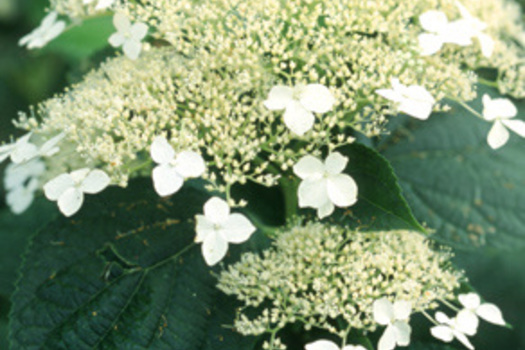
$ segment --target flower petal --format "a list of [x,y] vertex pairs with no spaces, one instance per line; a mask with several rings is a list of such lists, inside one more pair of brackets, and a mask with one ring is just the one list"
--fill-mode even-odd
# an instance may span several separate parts
[[322,219],[332,214],[335,208],[335,207],[331,201],[327,200],[325,203],[317,208],[317,214],[319,219]]
[[118,32],[123,33],[123,34],[128,32],[129,31],[131,27],[131,23],[127,16],[122,13],[116,13],[113,18],[113,23]]
[[270,91],[268,98],[264,103],[264,106],[270,110],[280,110],[285,109],[288,104],[292,101],[293,97],[293,89],[289,87],[283,86],[274,86]]
[[63,174],[56,177],[45,184],[43,188],[45,195],[49,200],[54,201],[58,200],[63,193],[70,188],[75,186],[75,183],[73,179],[70,174]]
[[507,119],[512,118],[516,116],[518,112],[516,106],[508,99],[504,98],[500,98],[492,99],[488,94],[484,94],[482,99],[483,105],[483,115],[484,119],[490,121],[494,120],[498,118]]
[[125,36],[120,33],[121,32],[115,32],[117,33],[113,33],[109,38],[108,41],[110,44],[112,46],[116,48],[122,46],[126,40]]
[[65,192],[61,194],[58,200],[58,206],[60,211],[67,217],[71,216],[77,212],[81,208],[83,201],[83,193],[78,188],[74,187],[69,187]]
[[330,91],[326,86],[319,84],[310,84],[305,87],[301,88],[301,92],[300,96],[299,101],[306,110],[317,113],[325,113],[332,110],[333,106],[335,102],[335,99]]
[[173,148],[169,143],[165,137],[161,136],[156,136],[152,143],[150,150],[150,154],[153,160],[154,161],[159,164],[167,164],[171,162],[175,157],[175,152]]
[[294,172],[299,178],[304,179],[320,179],[324,175],[325,167],[321,160],[315,157],[310,155],[306,155],[299,160],[293,167]]
[[398,108],[399,111],[418,119],[425,120],[429,117],[432,111],[435,101],[431,94],[423,87],[419,86],[412,85],[405,90],[406,97],[400,104]]
[[182,187],[184,180],[174,168],[168,165],[159,165],[153,169],[152,176],[154,187],[157,193],[161,196],[168,196],[173,194],[179,190]]
[[42,156],[48,157],[53,155],[57,153],[59,149],[56,145],[65,137],[65,133],[63,132],[46,141],[40,148],[39,153]]
[[367,350],[366,348],[360,345],[347,345],[341,350]]
[[394,311],[392,303],[388,299],[384,297],[373,302],[373,312],[374,320],[381,325],[389,325],[394,318]]
[[498,325],[505,326],[506,324],[503,318],[502,314],[500,310],[496,305],[489,303],[485,303],[477,308],[476,313],[477,315],[486,321]]
[[11,211],[15,214],[20,214],[26,211],[34,200],[34,190],[22,186],[8,192],[6,196],[6,201]]
[[327,187],[325,178],[311,180],[307,179],[302,181],[299,186],[298,193],[299,207],[303,208],[305,207],[318,208],[326,203],[329,199],[327,191]]
[[396,333],[395,328],[391,325],[389,325],[385,330],[378,343],[378,347],[376,348],[379,350],[393,350],[396,346]]
[[393,327],[395,331],[396,337],[396,344],[400,346],[408,346],[410,343],[411,329],[410,325],[406,322],[400,321],[396,321],[393,323]]
[[442,325],[438,325],[440,326],[435,326],[430,329],[432,335],[436,338],[441,340],[445,342],[451,342],[454,338],[454,333],[452,329],[448,326]]
[[70,173],[71,177],[75,183],[76,185],[80,185],[82,181],[86,178],[89,173],[90,173],[91,169],[87,168],[83,168],[74,171]]
[[337,175],[335,174],[339,174],[346,168],[348,161],[348,157],[342,155],[341,153],[337,152],[332,152],[326,158],[324,163],[325,171],[330,174]]
[[196,214],[196,235],[195,242],[200,243],[204,241],[209,235],[214,234],[216,232],[214,224],[203,215],[198,214],[197,216]]
[[332,203],[339,207],[347,207],[352,205],[357,202],[358,187],[354,180],[349,175],[343,174],[338,174],[329,176],[326,181],[327,191],[328,196]]
[[418,36],[418,40],[420,51],[421,56],[429,56],[434,54],[440,51],[443,46],[444,42],[443,37],[435,34],[427,33],[423,33]]
[[490,58],[492,55],[494,51],[495,46],[495,42],[492,37],[486,34],[482,33],[479,33],[477,37],[479,41],[481,48],[482,53],[485,57]]
[[206,262],[209,266],[213,266],[222,260],[226,254],[228,249],[228,242],[218,235],[219,234],[214,233],[207,236],[202,245],[202,253],[204,258]]
[[99,0],[95,8],[95,10],[102,10],[107,8],[111,6],[114,2],[114,0]]
[[392,89],[379,89],[375,91],[376,93],[377,94],[383,97],[388,100],[395,102],[400,102],[402,99],[403,98],[401,94],[398,92]]
[[436,320],[438,323],[450,325],[451,324],[451,320],[450,319],[447,315],[440,311],[437,311],[435,315]]
[[461,332],[467,335],[471,336],[476,335],[479,324],[479,319],[473,311],[466,309],[462,309],[464,310],[459,311],[455,319],[456,325],[456,329]]
[[304,108],[302,104],[297,101],[293,100],[287,105],[283,118],[285,125],[294,133],[301,137],[303,135],[313,127],[315,119],[314,115],[311,112]]
[[202,175],[205,171],[205,164],[204,160],[201,155],[195,152],[191,151],[181,151],[176,157],[174,166],[178,173],[185,178],[189,178],[198,177]]
[[11,154],[11,161],[14,163],[19,164],[27,161],[37,156],[38,152],[38,147],[32,143],[26,142],[20,143],[22,142],[17,142],[15,147]]
[[518,119],[506,120],[505,119],[500,121],[508,128],[517,134],[522,137],[525,137],[525,121],[519,120]]
[[124,54],[130,59],[132,60],[136,60],[139,56],[142,49],[142,43],[139,41],[132,40],[128,40],[124,42],[123,49]]
[[394,312],[394,316],[396,320],[408,320],[411,314],[412,309],[412,305],[410,301],[399,300],[394,302],[393,307]]
[[501,122],[500,120],[496,120],[494,123],[487,136],[487,141],[490,147],[494,149],[497,149],[501,147],[506,144],[510,136],[509,132]]
[[441,31],[445,30],[448,24],[448,19],[445,13],[441,11],[433,10],[429,10],[419,16],[419,21],[423,29],[430,32],[437,33],[441,32]]
[[42,38],[44,42],[44,45],[51,41],[57,37],[63,32],[66,27],[66,23],[63,21],[58,21],[50,28],[46,31]]
[[204,206],[204,214],[208,220],[215,224],[221,224],[227,221],[230,215],[230,208],[226,201],[218,197],[213,197],[207,201]]
[[305,350],[339,350],[339,346],[334,343],[334,342],[327,340],[319,340],[312,343],[305,345]]
[[100,192],[106,188],[110,183],[110,177],[103,171],[99,169],[95,169],[90,172],[82,182],[80,186],[80,190],[85,193],[91,194],[95,194]]
[[238,213],[232,213],[222,225],[221,233],[226,240],[231,243],[242,243],[248,240],[250,237],[256,230],[255,226],[243,215]]
[[458,299],[459,301],[465,308],[473,310],[480,306],[481,302],[480,297],[475,293],[468,293],[466,294],[462,294],[458,295]]
[[140,41],[146,36],[148,31],[148,27],[145,23],[139,22],[137,22],[131,26],[130,33],[132,39],[136,41]]
[[459,340],[462,344],[470,350],[474,350],[475,349],[473,345],[470,342],[466,335],[460,332],[456,331],[453,330],[453,334],[455,338]]

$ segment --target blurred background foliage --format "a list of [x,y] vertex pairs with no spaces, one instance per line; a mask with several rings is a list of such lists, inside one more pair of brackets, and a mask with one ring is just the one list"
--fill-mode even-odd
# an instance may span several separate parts
[[[78,45],[78,41],[90,41],[89,37],[79,40],[72,37],[64,39],[61,44],[50,45],[48,49],[37,51],[28,51],[18,46],[18,40],[38,25],[43,16],[47,2],[43,0],[0,0],[0,140],[6,141],[21,134],[13,126],[11,120],[17,116],[17,111],[26,111],[29,107],[59,92],[66,86],[77,81],[87,71],[98,64],[109,49],[100,45],[100,38],[106,38],[111,29],[108,25],[109,21],[92,23],[86,32],[97,39],[94,43],[84,42]],[[482,323],[481,330],[472,341],[477,349],[525,350],[525,251],[512,252],[483,250],[473,252],[465,251],[456,251],[456,264],[465,270],[472,283],[486,300],[496,303],[503,310],[506,320],[514,326],[514,330],[495,327]],[[19,217],[7,215],[4,200],[4,191],[0,183],[0,258],[0,350],[8,349],[7,338],[7,320],[9,309],[9,296],[12,291],[16,273],[29,238],[28,228],[37,228],[39,222],[45,221],[44,217],[32,215],[37,212],[48,212],[40,210],[32,211]],[[84,44],[91,45],[88,51],[83,50]],[[85,57],[90,53],[96,53],[89,59]],[[5,169],[5,163],[0,168],[0,174]],[[525,6],[525,0],[520,0],[521,4]]]

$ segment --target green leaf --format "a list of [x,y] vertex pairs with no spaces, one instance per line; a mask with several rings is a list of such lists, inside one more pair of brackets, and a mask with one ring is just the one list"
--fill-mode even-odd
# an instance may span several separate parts
[[46,52],[55,52],[66,56],[74,60],[80,60],[89,57],[98,51],[108,46],[108,38],[115,30],[112,23],[112,17],[108,15],[86,19],[78,25],[76,25],[63,33],[49,44],[42,50]]
[[0,240],[3,244],[0,244],[0,294],[7,297],[12,293],[17,275],[17,271],[22,262],[22,255],[25,250],[31,236],[56,214],[55,206],[47,200],[42,199],[36,201],[26,212],[21,215],[12,214],[7,208],[3,208],[0,212]]
[[404,349],[408,350],[459,350],[460,348],[447,344],[435,343],[420,342],[416,342],[411,344],[406,348]]
[[366,229],[408,229],[425,232],[424,228],[419,224],[412,214],[411,210],[403,196],[392,168],[387,160],[374,150],[359,144],[353,144],[337,150],[349,158],[349,163],[345,172],[351,175],[358,184],[358,202],[347,210],[342,210],[341,220]]
[[[13,349],[162,349],[200,350],[253,349],[253,339],[243,337],[222,325],[233,324],[235,306],[215,288],[216,281],[210,268],[204,264],[199,245],[194,244],[194,214],[202,212],[202,207],[210,195],[188,184],[179,192],[168,199],[160,199],[153,190],[149,180],[137,180],[126,189],[110,188],[102,194],[88,198],[80,213],[71,218],[60,217],[45,227],[33,240],[25,259],[21,278],[13,296],[10,323],[10,341]],[[238,245],[232,254],[236,255],[240,249]]]
[[[395,134],[385,146],[384,154],[390,161],[400,179],[400,183],[407,199],[418,218],[437,230],[435,238],[456,247],[469,248],[485,244],[501,248],[517,248],[525,246],[525,146],[525,141],[513,133],[507,145],[495,151],[487,146],[486,138],[491,124],[475,117],[460,106],[453,105],[452,111],[445,114],[438,113],[425,122],[416,123],[413,129],[404,129],[402,135]],[[476,111],[482,111],[480,98],[471,105]],[[480,89],[480,97],[487,91]],[[525,110],[521,108],[522,116]]]

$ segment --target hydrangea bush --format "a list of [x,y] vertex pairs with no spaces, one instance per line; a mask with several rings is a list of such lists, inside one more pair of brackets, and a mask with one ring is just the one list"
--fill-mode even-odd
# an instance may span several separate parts
[[31,241],[13,298],[9,338],[13,349],[236,349],[377,350],[445,344],[471,349],[481,321],[509,328],[499,308],[481,297],[453,261],[453,248],[510,248],[524,245],[524,177],[525,123],[520,116],[519,99],[525,98],[525,34],[519,5],[505,0],[330,1],[324,0],[177,0],[52,0],[42,24],[19,41],[29,49],[40,49],[97,18],[113,22],[114,33],[106,38],[108,58],[65,91],[20,114],[14,124],[26,134],[0,145],[0,161],[9,161],[4,177],[8,205],[15,216],[29,210],[38,196],[57,204]]

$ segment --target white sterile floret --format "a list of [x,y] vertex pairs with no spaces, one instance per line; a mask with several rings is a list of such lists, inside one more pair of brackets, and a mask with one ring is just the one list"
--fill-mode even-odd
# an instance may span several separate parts
[[43,174],[45,170],[45,164],[39,159],[35,158],[27,162],[19,164],[11,163],[6,168],[4,180],[4,186],[7,192],[6,201],[12,212],[16,214],[21,214],[30,206],[34,199],[34,194],[39,187],[39,176]]
[[157,136],[152,143],[150,153],[152,158],[158,165],[153,169],[152,176],[155,190],[161,196],[168,196],[178,191],[182,186],[186,178],[199,177],[205,172],[205,163],[201,155],[192,151],[183,151],[177,154],[165,137]]
[[411,303],[406,301],[397,301],[393,304],[386,298],[382,298],[375,301],[373,305],[373,312],[374,320],[381,325],[387,326],[378,343],[378,350],[391,350],[398,346],[407,346],[410,342],[411,328],[408,323],[412,308]]
[[291,131],[299,136],[303,135],[313,127],[315,119],[313,112],[322,114],[330,111],[333,107],[335,100],[332,94],[328,88],[320,84],[311,84],[307,85],[299,85],[292,88],[284,86],[274,86],[270,91],[268,98],[264,103],[265,107],[273,111],[285,109],[284,117],[284,123]]
[[111,35],[108,41],[114,47],[118,47],[122,46],[124,54],[129,58],[133,60],[137,59],[142,49],[142,40],[146,35],[148,31],[148,27],[145,23],[139,22],[132,25],[129,19],[123,13],[116,13],[113,18],[113,23],[118,32]]
[[[99,0],[97,3],[96,7],[95,5],[95,10],[103,10],[108,8],[116,1],[114,0]],[[83,4],[89,4],[94,2],[96,0],[83,0]]]
[[58,176],[48,182],[44,185],[44,191],[45,195],[49,200],[58,202],[58,207],[63,214],[68,217],[76,213],[81,207],[84,200],[84,193],[91,194],[95,194],[100,192],[106,188],[110,183],[110,178],[104,171],[97,169],[92,170],[88,168],[83,168],[69,173],[65,173]]
[[470,342],[467,336],[472,336],[476,334],[477,330],[477,325],[473,324],[470,316],[464,313],[458,313],[455,318],[451,319],[442,312],[437,312],[435,316],[436,320],[440,325],[431,328],[431,334],[436,338],[446,342],[450,342],[455,338],[470,350],[474,350],[474,346]]
[[457,22],[461,24],[459,29],[464,33],[466,33],[473,38],[477,38],[480,44],[482,53],[487,58],[491,57],[493,53],[495,45],[493,38],[482,32],[487,28],[487,24],[483,22],[477,18],[473,17],[464,5],[457,1],[456,0],[456,4],[463,18]]
[[293,169],[295,174],[303,180],[300,184],[298,190],[299,208],[309,207],[317,209],[317,214],[319,218],[323,218],[331,214],[335,210],[334,205],[338,207],[347,207],[352,205],[357,201],[358,187],[354,180],[348,174],[342,174],[348,162],[348,158],[337,152],[328,155],[324,162],[314,156],[308,155],[300,159]]
[[347,345],[342,348],[342,349],[337,345],[333,342],[328,340],[319,340],[312,343],[305,345],[305,350],[366,350],[366,348],[360,345]]
[[61,34],[64,30],[66,26],[65,21],[61,20],[57,21],[58,13],[54,11],[52,11],[43,19],[39,27],[35,29],[30,33],[26,35],[19,40],[19,46],[27,46],[28,49],[42,48],[49,42],[54,39]]
[[498,325],[505,326],[506,323],[503,318],[502,314],[500,310],[496,305],[489,303],[481,303],[480,297],[475,293],[470,293],[466,294],[461,294],[457,297],[464,308],[460,313],[469,314],[471,318],[475,318],[477,321],[478,316],[488,322]]
[[415,85],[408,86],[408,87],[400,83],[400,82],[397,78],[391,79],[392,89],[380,89],[376,90],[377,94],[397,104],[397,110],[415,118],[422,120],[426,120],[430,115],[436,101],[433,97],[424,87]]
[[28,161],[39,156],[48,157],[53,155],[59,151],[58,143],[64,138],[65,134],[61,133],[47,141],[40,147],[37,146],[29,141],[33,133],[28,133],[17,140],[16,142],[0,146],[0,163],[9,157],[10,157],[12,162],[18,164]]
[[449,22],[447,16],[442,11],[430,10],[419,16],[419,21],[423,29],[425,29],[428,33],[423,33],[418,36],[419,45],[421,50],[421,55],[425,56],[432,55],[440,51],[444,44],[448,43],[455,44],[462,46],[467,46],[472,44],[471,33],[463,29],[462,27],[464,23],[457,21]]
[[247,241],[256,230],[255,226],[243,215],[238,213],[230,214],[230,208],[227,202],[217,197],[213,197],[206,202],[204,206],[204,215],[196,215],[196,234],[195,242],[202,243],[202,253],[205,260],[209,266],[213,266],[223,259],[227,252],[229,243],[241,243]]
[[514,104],[508,99],[500,98],[492,99],[489,95],[485,94],[482,99],[483,105],[483,116],[485,120],[490,121],[494,123],[487,137],[487,141],[490,147],[496,150],[506,144],[510,136],[509,132],[507,128],[513,131],[521,137],[525,137],[525,122],[517,119],[510,119],[517,115],[518,111]]

